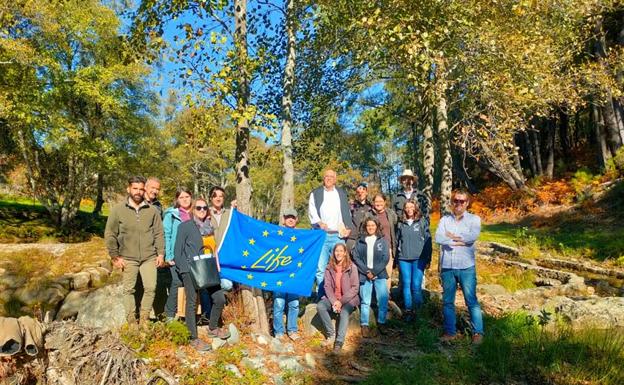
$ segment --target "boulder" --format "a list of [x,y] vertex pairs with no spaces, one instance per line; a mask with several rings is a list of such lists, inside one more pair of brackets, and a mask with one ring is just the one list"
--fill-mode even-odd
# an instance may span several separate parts
[[226,340],[229,345],[234,345],[239,343],[240,341],[240,333],[234,324],[230,323],[228,326],[228,329],[230,333],[230,337]]
[[116,329],[125,323],[126,319],[123,303],[123,289],[121,285],[109,285],[90,293],[78,309],[77,323],[85,326],[105,329],[110,330]]
[[84,302],[90,293],[87,291],[71,291],[65,298],[57,314],[55,319],[59,321],[75,317],[77,316],[79,311],[83,306]]
[[82,272],[76,273],[72,275],[72,289],[75,290],[85,290],[89,288],[89,285],[91,281],[91,275],[87,272]]
[[304,371],[304,367],[298,362],[297,357],[282,355],[278,356],[271,356],[271,360],[276,363],[282,370],[288,370],[296,372],[300,372]]
[[45,288],[37,287],[23,286],[14,291],[14,297],[24,304],[31,306],[36,304],[44,307],[45,308],[54,308],[59,302],[63,300],[68,291],[61,286],[56,284],[53,284]]
[[253,358],[247,357],[243,357],[241,360],[241,364],[246,367],[250,369],[254,369],[257,370],[262,368],[265,366],[264,359],[260,356]]
[[[318,333],[324,335],[325,331],[320,318],[317,313],[317,309],[316,304],[308,304],[305,308],[304,314],[302,318],[303,324],[303,334],[308,337],[316,335]],[[360,321],[360,311],[358,307],[349,317],[349,325],[347,335],[355,330],[359,331]],[[371,311],[370,316],[369,325],[372,326],[376,325],[376,310],[374,307]],[[335,326],[339,315],[333,315],[332,320]]]
[[578,329],[585,327],[593,327],[601,329],[616,328],[620,328],[624,327],[624,298],[620,297],[608,297],[604,298],[598,297],[575,299],[560,296],[551,299],[546,303],[546,307],[552,308],[569,323],[573,328]]
[[101,267],[93,267],[85,270],[85,272],[89,274],[90,278],[91,286],[96,287],[100,287],[105,284],[107,280],[110,273],[105,269]]

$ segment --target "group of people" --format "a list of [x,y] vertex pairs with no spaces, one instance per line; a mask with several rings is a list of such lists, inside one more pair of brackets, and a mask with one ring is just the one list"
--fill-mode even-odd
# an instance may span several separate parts
[[[403,189],[390,200],[380,192],[369,201],[367,184],[363,182],[356,187],[354,200],[350,200],[346,190],[336,185],[337,173],[330,169],[323,172],[323,184],[312,191],[309,197],[308,214],[312,228],[327,233],[316,270],[314,296],[319,316],[324,326],[327,346],[340,351],[346,339],[349,315],[359,306],[362,337],[371,336],[369,324],[373,291],[377,301],[377,330],[384,335],[394,266],[398,265],[400,291],[405,321],[411,321],[422,304],[425,270],[431,265],[432,239],[430,232],[428,199],[416,188],[417,177],[408,169],[398,178]],[[200,352],[211,348],[197,336],[196,303],[199,297],[202,313],[199,320],[208,323],[207,331],[210,337],[226,339],[230,333],[218,324],[226,302],[225,292],[232,288],[233,282],[223,279],[220,285],[197,291],[190,276],[188,260],[194,256],[210,254],[218,261],[217,246],[223,238],[230,211],[224,208],[225,192],[221,187],[211,187],[208,199],[200,197],[193,200],[192,192],[183,187],[176,190],[174,207],[164,210],[159,202],[160,182],[155,178],[131,177],[128,182],[128,198],[111,209],[105,231],[105,240],[113,265],[123,271],[124,304],[129,322],[136,324],[135,286],[140,275],[144,290],[140,305],[139,323],[148,321],[152,308],[167,321],[175,319],[178,309],[178,287],[185,287],[185,321],[191,336],[191,345]],[[440,340],[447,342],[457,338],[455,323],[455,294],[458,283],[462,289],[471,319],[474,343],[480,343],[483,335],[483,325],[480,307],[476,297],[475,242],[480,232],[480,218],[466,211],[470,197],[466,191],[454,191],[452,198],[452,214],[442,217],[434,238],[440,246],[440,277],[443,288],[444,333]],[[298,339],[299,296],[284,292],[273,292],[273,329],[276,338]],[[299,219],[295,209],[283,211],[282,226],[296,228]],[[338,317],[337,328],[332,323],[333,316]],[[156,303],[164,303],[164,309],[157,309]],[[155,300],[156,293],[167,300]],[[285,327],[283,314],[287,310]]]
[[[429,205],[425,195],[415,188],[417,179],[411,170],[405,170],[399,178],[402,188],[393,198],[389,208],[387,196],[379,192],[369,201],[367,183],[361,183],[356,187],[354,199],[351,203],[345,190],[336,186],[336,172],[328,169],[323,173],[323,185],[311,192],[309,199],[309,216],[312,226],[327,233],[316,276],[318,302],[317,308],[326,332],[326,344],[339,352],[344,344],[350,314],[359,305],[362,337],[370,336],[369,322],[373,290],[377,301],[377,331],[385,335],[393,268],[398,264],[400,293],[403,299],[405,320],[410,322],[423,302],[422,290],[426,269],[431,265],[432,239],[429,227]],[[461,287],[471,318],[474,343],[479,344],[484,336],[481,309],[476,297],[475,242],[480,232],[480,218],[466,211],[470,197],[466,191],[454,191],[452,197],[451,214],[442,217],[434,237],[440,246],[440,277],[443,288],[444,335],[440,339],[446,343],[457,338],[455,322],[455,296],[457,285]],[[331,320],[332,315],[339,316],[337,331]]]

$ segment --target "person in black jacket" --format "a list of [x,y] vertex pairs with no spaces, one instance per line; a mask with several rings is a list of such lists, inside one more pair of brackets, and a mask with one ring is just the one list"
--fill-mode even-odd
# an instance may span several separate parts
[[360,321],[362,334],[363,337],[370,337],[369,327],[370,307],[373,288],[375,289],[378,307],[378,328],[381,334],[385,333],[384,327],[388,306],[389,295],[386,280],[389,278],[386,270],[386,266],[389,260],[389,246],[381,234],[380,227],[378,220],[369,216],[363,223],[363,233],[354,247],[352,253],[354,261],[358,269],[360,281],[361,317]]
[[398,256],[399,267],[401,274],[402,291],[404,300],[405,310],[405,319],[410,322],[414,316],[414,311],[423,304],[422,287],[422,283],[425,270],[430,265],[432,252],[432,241],[427,218],[423,217],[418,203],[414,199],[410,199],[405,202],[402,211],[404,216],[397,226]]
[[[216,250],[211,250],[214,244],[214,230],[211,226],[208,217],[208,203],[203,199],[196,199],[192,220],[182,223],[178,226],[174,252],[174,258],[176,271],[184,285],[186,297],[185,321],[191,335],[191,346],[200,351],[209,350],[210,346],[198,338],[197,331],[196,309],[197,291],[190,273],[189,259],[213,252],[213,257],[217,259]],[[205,289],[211,294],[212,303],[208,332],[208,336],[224,339],[229,338],[229,332],[223,328],[218,327],[219,320],[226,302],[225,294],[219,285]]]

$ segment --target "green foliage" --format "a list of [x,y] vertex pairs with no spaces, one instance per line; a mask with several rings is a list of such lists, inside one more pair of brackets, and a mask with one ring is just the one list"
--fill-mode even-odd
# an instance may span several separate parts
[[608,161],[607,168],[607,172],[614,174],[617,176],[624,176],[624,147],[621,147],[612,158]]
[[[124,343],[136,350],[140,350],[144,352],[149,352],[153,346],[159,346],[163,343],[175,346],[184,345],[188,343],[190,339],[190,333],[184,323],[177,321],[173,321],[168,323],[158,322],[154,323],[150,323],[140,328],[132,327],[125,325],[121,331],[121,338]],[[153,359],[158,357],[149,357]]]

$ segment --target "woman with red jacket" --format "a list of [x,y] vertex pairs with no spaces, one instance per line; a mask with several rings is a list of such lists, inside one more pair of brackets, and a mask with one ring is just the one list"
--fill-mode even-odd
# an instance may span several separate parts
[[[344,243],[338,243],[334,247],[330,260],[324,274],[324,295],[321,300],[317,305],[317,311],[321,319],[326,332],[327,338],[325,344],[327,347],[333,345],[334,352],[340,352],[344,343],[347,331],[350,315],[359,304],[359,277],[358,270],[352,262],[347,248]],[[337,335],[331,320],[330,309],[333,314],[339,314],[338,328]]]

